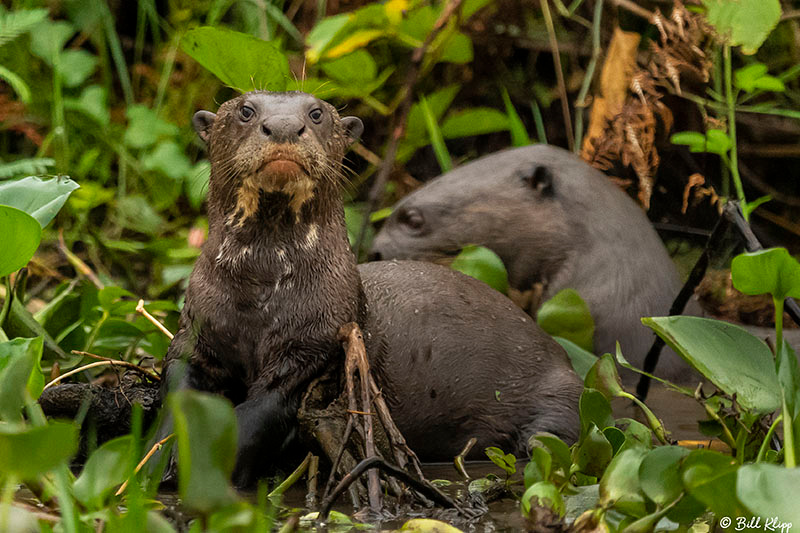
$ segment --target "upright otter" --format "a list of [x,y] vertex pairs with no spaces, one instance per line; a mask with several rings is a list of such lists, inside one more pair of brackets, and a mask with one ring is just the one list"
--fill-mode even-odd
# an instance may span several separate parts
[[246,486],[254,481],[270,458],[293,442],[296,431],[296,412],[307,383],[342,358],[336,332],[344,324],[355,320],[365,329],[368,353],[396,422],[423,459],[447,459],[456,454],[470,437],[478,437],[480,446],[497,445],[514,452],[526,453],[526,439],[534,431],[549,431],[572,441],[578,434],[577,402],[582,387],[561,348],[508,300],[481,283],[438,266],[414,262],[370,263],[359,271],[348,243],[339,188],[343,153],[362,131],[361,121],[354,117],[340,118],[333,106],[306,93],[249,92],[221,105],[216,115],[202,110],[192,119],[199,136],[207,142],[212,167],[208,197],[209,238],[191,276],[179,329],[167,353],[165,368],[167,388],[186,387],[222,393],[234,403],[240,429],[234,482]]
[[[497,253],[507,267],[510,286],[520,292],[530,291],[537,284],[542,291],[541,302],[564,288],[575,288],[588,305],[595,322],[594,348],[597,353],[614,352],[617,339],[626,357],[639,368],[655,336],[640,321],[640,317],[665,315],[680,286],[677,270],[641,208],[608,180],[606,176],[566,150],[546,145],[533,145],[499,152],[479,159],[436,178],[399,201],[373,242],[373,258],[440,260],[469,244],[483,245]],[[688,366],[673,351],[664,349],[655,374],[682,383],[693,376]],[[635,382],[637,376],[625,372],[626,382]]]

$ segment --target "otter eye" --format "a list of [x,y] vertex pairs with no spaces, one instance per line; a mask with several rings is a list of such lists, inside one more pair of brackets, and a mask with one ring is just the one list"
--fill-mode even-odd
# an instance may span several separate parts
[[241,108],[239,112],[240,116],[243,121],[248,121],[254,116],[255,112],[253,108],[249,106],[246,105],[242,107]]
[[320,123],[323,115],[323,111],[319,108],[316,108],[309,112],[309,116],[315,124],[316,123]]
[[398,214],[398,220],[400,224],[414,231],[418,231],[423,227],[425,222],[424,217],[420,211],[416,209],[403,209]]

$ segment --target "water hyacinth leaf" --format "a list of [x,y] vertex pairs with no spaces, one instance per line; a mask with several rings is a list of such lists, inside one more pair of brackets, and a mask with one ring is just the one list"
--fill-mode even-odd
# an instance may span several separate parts
[[565,350],[570,360],[572,366],[577,375],[584,380],[588,372],[597,361],[598,357],[594,354],[582,348],[570,340],[555,336],[554,338]]
[[773,413],[781,404],[780,392],[772,354],[765,343],[740,327],[726,322],[689,316],[643,318],[642,322],[656,332],[665,342],[691,365],[723,391],[730,395],[736,395],[737,401],[742,407],[756,414]]
[[250,35],[222,28],[206,27],[199,27],[186,32],[181,40],[181,47],[185,52],[218,77],[223,83],[240,91],[260,90],[281,91],[285,89],[287,81],[290,77],[288,62],[285,56],[273,43],[262,40]]
[[636,420],[628,418],[622,418],[617,420],[617,424],[620,425],[625,436],[625,442],[621,448],[638,447],[642,447],[648,449],[652,448],[653,434],[652,430],[644,424]]
[[549,480],[551,471],[553,459],[546,449],[542,447],[534,447],[531,451],[531,456],[530,460],[524,469],[524,486],[528,487],[537,482]]
[[608,352],[601,357],[597,361],[588,372],[584,380],[585,386],[598,390],[610,401],[614,397],[619,396],[624,392],[616,368],[613,357]]
[[526,516],[533,516],[537,514],[537,507],[542,507],[548,509],[560,517],[564,517],[566,510],[565,504],[559,490],[552,482],[546,481],[540,481],[527,488],[521,499],[522,512]]
[[552,459],[555,463],[555,468],[562,468],[566,473],[572,463],[569,448],[566,443],[554,435],[546,434],[537,434],[532,437],[531,441],[533,448],[543,446],[548,451]]
[[451,139],[479,135],[507,130],[509,126],[508,118],[502,113],[492,108],[477,107],[451,113],[447,116],[441,126],[441,133],[445,139]]
[[731,276],[734,288],[746,294],[753,295],[769,293],[778,300],[783,300],[788,297],[800,298],[800,263],[784,248],[772,248],[756,252],[740,254],[733,259],[731,266]]
[[640,485],[645,495],[660,506],[667,506],[678,498],[684,490],[683,484],[679,471],[680,461],[689,454],[689,450],[679,446],[660,446],[648,452],[642,461],[638,472]]
[[781,14],[781,6],[779,0],[703,0],[703,4],[706,9],[706,19],[712,26],[723,42],[732,46],[741,46],[743,54],[754,54],[779,22]]
[[43,229],[55,217],[73,191],[79,187],[77,183],[65,176],[61,176],[49,178],[43,178],[36,176],[30,176],[17,180],[0,182],[0,204],[14,207],[25,212],[35,218]]
[[638,518],[646,515],[646,499],[640,485],[638,473],[643,459],[648,451],[642,448],[628,448],[621,451],[612,459],[601,479],[599,485],[599,503],[605,507],[613,506],[619,511]]
[[178,470],[179,492],[185,504],[195,510],[206,513],[235,501],[236,497],[229,481],[235,464],[237,434],[235,413],[230,403],[219,397],[191,390],[181,390],[170,395],[167,400],[173,417],[178,446]]
[[516,457],[512,454],[503,452],[500,448],[494,447],[488,447],[485,451],[488,458],[496,465],[502,469],[508,474],[511,475],[516,472]]
[[593,348],[594,322],[587,305],[575,289],[564,289],[542,304],[537,314],[537,322],[545,331],[551,335],[568,339],[584,349],[591,352]]
[[746,516],[746,511],[738,502],[736,495],[736,487],[737,465],[735,459],[721,453],[708,450],[693,450],[683,461],[680,471],[684,486],[689,494],[707,506],[718,516]]
[[0,249],[0,279],[24,267],[33,256],[39,245],[42,229],[38,221],[27,213],[14,207],[4,205],[0,205],[0,228],[3,228],[3,245]]
[[600,429],[594,424],[590,424],[584,435],[582,435],[577,447],[573,449],[573,461],[579,472],[588,476],[601,477],[612,459],[613,453],[613,447]]
[[739,500],[753,515],[763,517],[766,524],[770,524],[775,527],[775,531],[781,530],[781,524],[800,524],[800,508],[797,504],[797,489],[800,485],[800,468],[786,468],[776,465],[760,463],[744,465],[736,473],[736,494]]
[[0,471],[15,475],[24,480],[34,479],[38,476],[52,470],[72,457],[77,449],[78,426],[71,422],[51,422],[45,426],[14,430],[6,425],[0,425]]
[[44,384],[44,378],[40,365],[43,344],[41,336],[33,339],[17,338],[0,343],[0,419],[9,422],[18,422],[22,420],[22,409],[28,402],[37,399],[42,391]]
[[464,247],[451,264],[451,268],[482,281],[498,291],[505,294],[508,290],[508,279],[507,272],[503,263],[499,256],[489,249],[481,246],[472,245]]
[[107,497],[115,487],[124,482],[130,467],[133,439],[131,435],[125,435],[106,442],[91,454],[86,462],[80,475],[73,485],[73,492],[75,496],[81,503],[90,508],[99,509],[103,506]]
[[592,424],[601,429],[615,425],[611,407],[609,401],[600,391],[586,387],[582,393],[579,402],[579,409],[582,428],[582,437]]
[[625,433],[617,427],[608,426],[603,430],[603,434],[612,446],[612,453],[615,455],[622,447],[625,443],[627,438]]

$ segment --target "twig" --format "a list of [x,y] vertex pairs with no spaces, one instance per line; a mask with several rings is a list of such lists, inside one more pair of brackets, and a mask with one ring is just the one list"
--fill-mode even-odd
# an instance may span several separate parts
[[307,477],[307,484],[306,505],[308,508],[312,508],[316,507],[317,499],[317,489],[319,473],[319,457],[315,455],[312,455],[308,468]]
[[361,251],[370,215],[382,201],[388,179],[394,166],[396,156],[399,143],[404,135],[413,99],[413,90],[418,82],[422,63],[426,53],[432,42],[445,26],[447,22],[461,4],[462,0],[449,0],[422,45],[413,51],[411,61],[403,87],[403,97],[392,123],[390,140],[373,185],[369,193],[367,207],[364,213],[355,248],[357,258]]
[[174,338],[174,335],[144,308],[144,300],[140,299],[137,304],[135,310],[144,316],[148,320],[152,323],[163,333],[171,340]]
[[327,519],[333,504],[340,495],[360,476],[366,471],[377,468],[409,485],[415,490],[435,503],[444,507],[456,509],[464,515],[465,511],[446,495],[430,484],[416,479],[403,470],[388,463],[376,456],[362,461],[350,472],[345,476],[323,503],[318,516],[319,520],[323,522]]
[[114,359],[87,352],[86,351],[72,350],[71,353],[104,361],[108,361],[114,364],[134,370],[155,381],[160,381],[160,376],[142,367],[129,362]]
[[465,467],[464,462],[465,457],[476,443],[477,439],[475,437],[471,437],[463,449],[454,459],[454,466],[458,473],[466,480],[470,480],[470,477],[466,471]]
[[565,82],[561,65],[560,58],[553,20],[549,8],[548,0],[540,0],[541,7],[548,33],[557,81],[561,104],[562,112],[569,150],[574,152],[574,137]]
[[[168,435],[168,436],[154,444],[148,452],[143,458],[137,465],[134,470],[134,475],[138,473],[141,469],[153,455],[157,451],[169,440],[176,435],[172,433]],[[130,480],[128,479],[122,484],[115,494],[115,496],[119,496],[124,492],[128,485]]]
[[[103,360],[85,365],[72,370],[55,378],[44,386],[43,390],[47,389],[61,381],[65,378],[91,368],[102,366],[119,366],[136,369],[142,372],[142,370],[131,363],[113,360]],[[155,376],[148,373],[148,377],[152,377]],[[157,380],[161,378],[155,377],[153,378]]]
[[307,470],[313,454],[310,451],[301,463],[281,484],[268,494],[267,498],[272,499],[281,495],[299,479]]
[[65,256],[70,264],[80,273],[86,276],[98,289],[102,290],[104,285],[94,271],[83,261],[76,255],[69,250],[66,245],[63,236],[63,229],[59,229],[59,249]]

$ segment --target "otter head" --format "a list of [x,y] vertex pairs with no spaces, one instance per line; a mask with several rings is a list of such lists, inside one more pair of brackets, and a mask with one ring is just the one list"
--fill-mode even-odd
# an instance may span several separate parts
[[257,212],[261,193],[282,193],[288,196],[290,208],[298,215],[302,206],[312,198],[320,185],[337,186],[342,176],[341,161],[347,148],[357,140],[363,129],[362,121],[355,117],[340,117],[333,106],[311,95],[300,92],[276,93],[256,90],[223,103],[216,114],[206,111],[198,111],[191,120],[199,136],[207,143],[212,169],[209,195],[230,222],[237,221],[241,224]]

